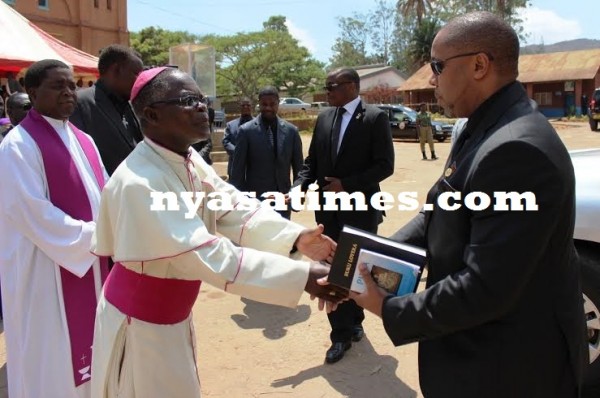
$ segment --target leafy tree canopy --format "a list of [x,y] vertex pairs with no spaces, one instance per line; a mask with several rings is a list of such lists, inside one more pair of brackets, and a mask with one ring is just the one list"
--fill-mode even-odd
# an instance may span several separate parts
[[272,85],[284,91],[281,96],[300,96],[319,87],[325,78],[324,65],[313,58],[309,51],[291,36],[285,24],[286,20],[285,16],[271,16],[263,25],[264,29],[256,32],[243,32],[228,36],[208,35],[202,37],[185,32],[172,32],[157,28],[147,28],[131,35],[132,46],[141,53],[145,64],[160,65],[168,62],[168,47],[190,42],[211,45],[216,49],[216,70],[217,92],[219,96],[230,96],[234,98],[246,97],[255,98],[259,90],[266,85]]

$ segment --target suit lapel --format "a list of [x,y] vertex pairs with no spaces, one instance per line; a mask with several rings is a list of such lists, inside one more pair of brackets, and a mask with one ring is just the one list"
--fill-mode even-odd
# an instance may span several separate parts
[[338,160],[342,155],[346,146],[348,146],[347,142],[348,142],[352,134],[357,134],[360,126],[364,117],[365,110],[361,101],[356,108],[345,130],[337,156]]
[[281,121],[278,117],[277,139],[277,152],[278,158],[282,158],[280,157],[283,156],[284,143],[286,136],[287,132],[286,127],[282,120]]
[[135,144],[130,137],[122,122],[122,118],[117,111],[115,107],[110,100],[103,90],[99,89],[96,86],[95,93],[95,99],[99,110],[105,115],[106,119],[110,121],[118,130],[123,140],[129,144],[133,149],[135,146]]
[[333,107],[327,111],[323,115],[324,121],[323,119],[323,124],[325,143],[326,152],[324,153],[328,154],[325,158],[330,162],[330,168],[333,169],[334,164],[333,160],[329,154],[331,153],[332,137],[332,133],[333,127],[335,120],[336,110],[337,108]]

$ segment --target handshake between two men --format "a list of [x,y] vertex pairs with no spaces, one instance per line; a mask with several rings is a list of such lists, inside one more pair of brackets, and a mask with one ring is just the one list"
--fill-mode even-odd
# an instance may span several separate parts
[[307,281],[304,290],[311,295],[311,299],[319,298],[319,311],[325,308],[327,312],[335,311],[337,304],[347,299],[349,291],[327,283],[326,281],[335,252],[337,245],[331,238],[323,234],[324,229],[323,225],[318,225],[316,228],[303,231],[297,238],[295,245],[298,251],[312,260]]

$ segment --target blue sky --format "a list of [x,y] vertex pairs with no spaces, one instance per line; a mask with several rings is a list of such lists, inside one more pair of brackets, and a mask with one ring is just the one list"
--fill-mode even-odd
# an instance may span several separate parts
[[[369,12],[375,8],[375,1],[363,0],[344,0],[340,1],[322,0],[172,0],[128,0],[128,27],[130,31],[137,31],[148,26],[158,26],[170,30],[185,30],[197,34],[205,34],[212,33],[230,35],[242,31],[254,31],[262,29],[262,23],[273,15],[286,15],[290,32],[319,60],[327,62],[331,54],[331,49],[339,33],[336,17]],[[600,15],[598,11],[598,0],[532,0],[531,5],[525,12],[525,31],[529,33],[528,44],[550,44],[560,41],[579,38],[600,39]]]

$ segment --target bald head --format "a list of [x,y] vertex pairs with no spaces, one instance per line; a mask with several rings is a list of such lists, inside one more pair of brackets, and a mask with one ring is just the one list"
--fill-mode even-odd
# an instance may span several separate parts
[[473,12],[454,18],[438,32],[439,45],[454,49],[462,53],[473,52],[485,52],[494,63],[494,67],[498,74],[512,80],[516,79],[518,74],[519,40],[517,34],[511,26],[493,13],[487,12]]
[[7,114],[10,119],[13,126],[15,126],[18,124],[24,119],[32,105],[29,96],[25,93],[15,93],[7,98],[6,105]]

